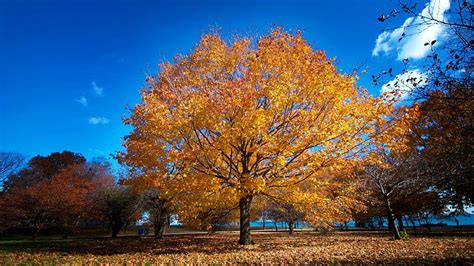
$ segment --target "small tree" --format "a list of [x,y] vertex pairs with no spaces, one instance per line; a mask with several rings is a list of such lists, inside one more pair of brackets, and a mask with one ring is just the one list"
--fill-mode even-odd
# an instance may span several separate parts
[[116,238],[125,223],[137,221],[140,216],[141,212],[139,211],[138,196],[129,189],[123,186],[117,185],[116,186],[104,189],[98,192],[95,196],[94,208],[96,212],[97,217],[104,219],[107,219],[112,230],[112,238]]
[[154,235],[156,239],[161,239],[162,237],[170,215],[172,214],[172,209],[171,202],[165,198],[161,196],[159,190],[148,190],[143,192],[142,196],[143,206],[144,211],[148,212],[150,216],[150,220],[154,227]]
[[304,213],[295,209],[290,203],[282,202],[270,201],[266,207],[267,213],[267,217],[275,221],[285,221],[288,225],[290,235],[293,234],[294,229],[294,225],[296,221],[304,219]]

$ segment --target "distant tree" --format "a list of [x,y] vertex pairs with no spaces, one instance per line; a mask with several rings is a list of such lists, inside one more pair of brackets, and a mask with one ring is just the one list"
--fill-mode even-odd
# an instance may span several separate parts
[[118,156],[118,161],[123,167],[121,172],[120,183],[137,195],[139,208],[149,214],[149,220],[154,228],[154,234],[156,239],[161,239],[170,216],[175,209],[176,201],[176,194],[172,186],[173,180],[165,179],[161,179],[162,183],[156,182],[154,176],[163,174],[161,172],[154,169],[148,169],[147,171],[133,164],[127,163],[124,161],[122,157]]
[[108,170],[103,165],[80,163],[82,164],[72,164],[61,169],[56,174],[51,177],[46,178],[36,172],[38,166],[33,167],[22,171],[17,175],[9,176],[15,180],[7,179],[8,189],[1,195],[0,204],[1,223],[6,227],[29,227],[33,228],[33,238],[35,238],[42,229],[50,227],[58,227],[67,235],[73,233],[79,221],[92,216],[91,212],[92,198],[98,188],[102,188],[109,185],[113,179]]
[[367,227],[373,228],[377,227],[380,228],[384,226],[384,222],[386,218],[386,211],[383,205],[381,205],[379,200],[372,199],[371,201],[367,201],[366,204],[367,208],[362,211],[356,211],[352,213],[352,216],[356,227],[366,228]]
[[112,237],[116,238],[118,234],[125,224],[135,222],[140,218],[141,214],[138,195],[136,194],[130,189],[124,186],[117,185],[115,186],[106,188],[98,191],[94,197],[94,210],[97,218],[107,220],[112,230]]
[[404,108],[397,109],[388,121],[379,125],[378,131],[382,132],[378,136],[377,140],[371,148],[371,152],[366,160],[361,167],[361,175],[373,204],[379,201],[380,205],[384,207],[389,228],[392,230],[395,239],[401,238],[398,226],[395,223],[397,212],[394,206],[394,202],[405,194],[413,192],[424,192],[427,187],[415,162],[418,156],[417,149],[411,147],[408,135],[410,131],[411,122],[416,118],[416,109]]
[[2,184],[9,176],[14,174],[18,172],[24,165],[26,161],[26,157],[18,153],[10,152],[0,152],[0,184]]
[[411,136],[415,145],[421,152],[423,163],[419,167],[424,167],[427,177],[432,180],[433,186],[451,206],[456,208],[458,213],[463,211],[465,206],[474,203],[474,137],[474,92],[471,87],[457,87],[448,92],[431,92],[433,96],[419,104],[419,117],[415,123]]
[[[442,38],[435,40],[427,40],[423,45],[430,48],[431,52],[425,59],[423,65],[416,61],[416,67],[422,71],[424,76],[423,80],[412,78],[393,83],[391,88],[395,91],[401,91],[405,88],[410,87],[409,96],[419,107],[419,120],[415,122],[412,133],[413,143],[420,151],[424,170],[433,183],[433,189],[437,190],[455,209],[454,213],[462,213],[465,206],[473,203],[474,172],[473,139],[474,90],[473,82],[474,14],[474,6],[471,0],[431,0],[429,4],[423,6],[411,1],[399,1],[399,7],[377,18],[381,22],[403,14],[411,16],[416,23],[409,23],[398,29],[403,32],[399,41],[409,37],[408,32],[416,32],[433,27],[437,27],[443,30]],[[379,75],[374,76],[374,80],[377,84],[381,84],[387,75],[392,76],[392,68]],[[403,72],[409,71],[415,65],[405,58]],[[440,16],[438,7],[442,4],[449,7],[444,16]]]
[[142,194],[143,207],[144,211],[148,212],[150,216],[149,218],[152,223],[154,227],[154,235],[156,239],[161,239],[170,216],[172,213],[173,207],[170,201],[165,199],[165,197],[160,196],[160,191],[151,189],[146,191]]
[[285,202],[268,201],[270,202],[266,205],[267,217],[271,219],[276,222],[281,221],[285,221],[288,225],[290,235],[293,234],[295,222],[303,220],[305,216],[304,212],[299,211],[290,204]]
[[14,187],[26,187],[42,180],[50,180],[62,170],[70,166],[83,164],[87,161],[82,155],[68,151],[54,152],[47,156],[39,156],[32,157],[25,168],[15,174],[8,177],[8,179],[4,183],[4,191]]

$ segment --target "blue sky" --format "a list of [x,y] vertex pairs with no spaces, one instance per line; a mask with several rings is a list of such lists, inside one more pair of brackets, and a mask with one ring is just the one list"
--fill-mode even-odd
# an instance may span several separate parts
[[[104,1],[15,0],[0,2],[0,129],[0,150],[20,152],[28,156],[45,155],[55,151],[69,150],[81,153],[88,157],[107,156],[121,148],[121,139],[130,129],[123,125],[121,118],[128,114],[126,106],[139,102],[139,90],[144,84],[146,75],[155,73],[160,62],[171,59],[177,53],[188,54],[201,35],[216,26],[220,28],[223,36],[241,35],[256,36],[264,34],[275,25],[302,30],[306,39],[317,49],[324,49],[330,57],[336,57],[340,71],[350,72],[355,67],[369,67],[368,74],[361,77],[359,84],[367,88],[372,94],[378,94],[382,86],[372,86],[370,76],[389,66],[400,69],[402,57],[410,57],[419,63],[426,54],[423,47],[413,48],[413,42],[423,42],[414,37],[401,43],[395,42],[401,32],[390,30],[383,33],[384,29],[397,27],[414,22],[403,16],[383,23],[377,21],[378,17],[396,7],[396,1],[383,0],[267,1]],[[430,28],[425,39],[433,38],[443,33]]]

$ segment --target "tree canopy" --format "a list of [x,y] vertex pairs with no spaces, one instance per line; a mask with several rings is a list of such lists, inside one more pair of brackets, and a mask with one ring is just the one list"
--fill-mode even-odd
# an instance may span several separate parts
[[329,169],[343,168],[359,153],[375,131],[374,127],[390,109],[389,104],[371,96],[363,89],[355,85],[356,78],[350,75],[340,74],[331,60],[320,50],[314,50],[303,38],[300,32],[293,34],[278,28],[254,42],[247,38],[240,38],[228,43],[215,33],[205,34],[190,55],[177,55],[173,62],[162,64],[160,72],[155,76],[148,77],[148,87],[142,90],[142,102],[134,107],[130,117],[124,122],[133,126],[133,132],[124,139],[126,151],[118,155],[120,161],[148,176],[152,176],[156,184],[169,184],[169,180],[174,180],[175,192],[190,191],[197,197],[225,198],[225,202],[240,209],[241,234],[240,244],[250,244],[249,227],[249,208],[254,196],[283,197],[299,205],[315,209],[310,217],[314,222],[319,218],[340,220],[342,212],[337,209],[344,209],[354,203],[350,199],[351,186],[338,186],[336,179],[326,178]]

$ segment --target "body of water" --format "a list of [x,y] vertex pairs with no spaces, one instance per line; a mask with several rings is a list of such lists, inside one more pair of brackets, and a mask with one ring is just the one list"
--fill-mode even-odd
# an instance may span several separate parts
[[[460,226],[467,225],[474,225],[474,215],[467,215],[465,216],[456,216],[456,220],[457,219]],[[431,222],[432,224],[443,223],[449,226],[457,226],[456,222],[453,217],[448,218],[433,218]],[[265,223],[261,220],[255,220],[257,221],[252,221],[250,225],[253,227],[263,227],[264,224],[266,228],[275,228],[275,223],[271,220],[266,220]],[[299,221],[294,224],[294,228],[299,228],[312,227],[307,223]],[[288,224],[285,222],[277,222],[276,225],[279,228],[287,228]],[[355,221],[349,221],[348,224],[349,227],[355,227]],[[419,225],[418,223],[417,221],[417,225]],[[385,225],[386,227],[386,222]]]

